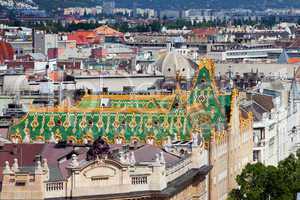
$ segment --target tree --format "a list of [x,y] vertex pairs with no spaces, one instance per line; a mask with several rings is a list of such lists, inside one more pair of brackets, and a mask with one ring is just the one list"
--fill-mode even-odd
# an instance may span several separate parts
[[296,156],[292,154],[287,158],[280,162],[277,167],[273,166],[266,166],[261,163],[252,164],[248,164],[243,170],[241,174],[236,178],[237,183],[239,187],[231,191],[229,195],[229,200],[266,200],[270,199],[275,200],[294,200],[297,192],[300,192],[300,151],[298,151]]
[[129,31],[129,27],[128,23],[119,23],[121,24],[117,24],[116,28],[117,26],[117,28],[120,32],[124,32],[124,33]]

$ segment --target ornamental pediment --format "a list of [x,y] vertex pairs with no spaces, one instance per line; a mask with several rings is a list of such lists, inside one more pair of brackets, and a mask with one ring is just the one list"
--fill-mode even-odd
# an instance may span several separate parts
[[117,169],[115,167],[107,165],[94,165],[90,167],[85,169],[83,172],[83,174],[85,177],[93,179],[94,178],[106,178],[115,176],[117,172]]

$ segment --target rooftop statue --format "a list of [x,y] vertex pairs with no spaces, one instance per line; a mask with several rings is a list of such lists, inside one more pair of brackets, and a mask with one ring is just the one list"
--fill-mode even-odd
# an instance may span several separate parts
[[86,160],[91,161],[89,160],[94,160],[98,158],[104,158],[109,155],[110,155],[110,148],[106,141],[100,137],[94,141],[93,144],[88,151],[87,154]]

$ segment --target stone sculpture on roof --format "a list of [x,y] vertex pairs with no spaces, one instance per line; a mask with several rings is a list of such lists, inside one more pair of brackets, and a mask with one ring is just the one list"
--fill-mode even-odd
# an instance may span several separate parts
[[98,158],[103,158],[109,155],[110,155],[110,148],[108,144],[100,137],[94,141],[93,144],[88,151],[87,154],[86,160],[91,161],[89,160],[94,160]]

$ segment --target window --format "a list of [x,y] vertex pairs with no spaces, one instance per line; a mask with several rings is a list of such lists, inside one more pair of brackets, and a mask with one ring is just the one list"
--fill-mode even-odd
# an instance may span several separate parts
[[217,180],[219,182],[220,182],[227,177],[227,170],[225,170],[220,173],[219,174]]
[[272,114],[270,112],[269,117],[270,121],[272,118]]
[[18,181],[14,184],[17,186],[25,186],[26,184],[27,183],[22,181]]
[[131,182],[133,185],[142,184],[147,184],[147,176],[135,176],[131,178]]
[[253,153],[253,161],[259,161],[259,151],[258,150],[254,150]]
[[108,177],[92,177],[91,180],[94,181],[104,181],[108,180]]
[[107,87],[103,87],[102,91],[103,93],[107,93],[108,92],[108,88]]
[[128,93],[133,92],[134,91],[134,87],[130,86],[124,86],[123,88],[123,92]]

